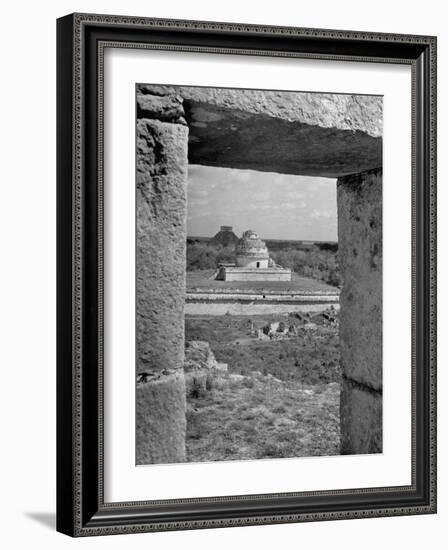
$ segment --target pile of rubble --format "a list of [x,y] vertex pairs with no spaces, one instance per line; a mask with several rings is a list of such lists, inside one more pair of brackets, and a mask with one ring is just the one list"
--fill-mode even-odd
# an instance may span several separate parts
[[293,324],[288,324],[282,321],[278,321],[269,323],[261,328],[257,329],[257,335],[258,339],[264,339],[268,338],[272,340],[285,338],[286,337],[297,336],[298,332],[297,327]]
[[298,312],[290,313],[289,316],[296,319],[301,323],[306,325],[311,323],[315,325],[328,326],[337,326],[339,319],[338,313],[332,304],[330,307],[323,311],[315,314],[309,312],[303,313]]
[[324,311],[314,314],[310,312],[298,312],[290,313],[287,320],[270,322],[262,326],[258,326],[251,320],[248,321],[248,335],[261,340],[267,340],[265,339],[275,340],[296,337],[300,335],[302,330],[308,330],[317,329],[318,326],[333,327],[337,327],[339,322],[338,313],[333,305]]
[[198,395],[210,389],[212,378],[219,373],[227,371],[228,365],[224,363],[217,362],[208,342],[204,341],[191,341],[186,343],[185,350],[185,357],[184,368],[186,389],[187,395]]
[[339,317],[338,313],[334,307],[335,306],[329,306],[331,307],[322,312],[312,317],[312,321],[317,324],[324,326],[338,326],[339,322]]

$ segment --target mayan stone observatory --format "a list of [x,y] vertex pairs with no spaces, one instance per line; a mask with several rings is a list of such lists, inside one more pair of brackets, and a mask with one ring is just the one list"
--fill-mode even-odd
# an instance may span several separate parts
[[[382,98],[374,96],[138,84],[136,94],[136,205],[136,460],[137,464],[174,463],[196,460],[308,456],[307,434],[326,440],[324,412],[330,407],[335,444],[320,454],[382,453]],[[222,436],[234,438],[207,444],[203,432],[218,433],[220,424],[211,424],[217,401],[235,405]],[[335,236],[313,237],[328,227],[334,215],[330,207],[309,206],[313,193],[321,193],[326,184],[334,196]],[[242,407],[256,398],[260,402],[249,411]],[[208,169],[218,176],[199,178]],[[305,183],[290,190],[294,178]],[[247,418],[243,428],[235,420]],[[255,436],[262,432],[263,447]],[[226,413],[220,413],[220,422],[226,422]],[[311,413],[320,420],[311,425]],[[269,394],[272,404],[261,399]],[[213,455],[212,446],[222,454]]]
[[235,263],[221,266],[216,278],[220,280],[235,281],[291,281],[291,269],[278,266],[270,256],[265,242],[261,240],[256,232],[252,230],[247,230],[243,234],[241,239],[237,240],[235,251]]

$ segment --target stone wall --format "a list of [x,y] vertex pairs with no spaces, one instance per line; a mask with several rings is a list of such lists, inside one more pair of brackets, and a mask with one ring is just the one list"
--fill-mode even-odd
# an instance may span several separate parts
[[221,269],[224,271],[224,280],[227,281],[291,281],[291,270],[287,269],[273,268],[229,268],[225,267]]
[[339,248],[339,257],[343,286],[340,297],[340,348],[343,379],[341,404],[342,454],[374,453],[382,451],[382,174],[381,170],[374,170],[339,178],[337,184]]
[[254,259],[249,256],[240,255],[236,257],[236,265],[239,267],[252,268],[257,269],[264,268],[268,268],[269,260],[267,259]]

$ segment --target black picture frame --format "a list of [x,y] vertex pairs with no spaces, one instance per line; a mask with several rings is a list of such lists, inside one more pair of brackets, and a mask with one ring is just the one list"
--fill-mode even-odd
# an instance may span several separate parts
[[[57,530],[72,537],[181,529],[188,529],[432,513],[436,512],[436,37],[175,20],[87,14],[72,14],[57,20],[57,393]],[[413,335],[413,481],[411,486],[268,495],[204,498],[158,502],[140,502],[104,503],[102,475],[102,368],[102,180],[98,175],[102,167],[101,102],[102,56],[105,43],[137,48],[143,44],[210,51],[288,56],[369,62],[409,64],[412,68],[413,186]]]

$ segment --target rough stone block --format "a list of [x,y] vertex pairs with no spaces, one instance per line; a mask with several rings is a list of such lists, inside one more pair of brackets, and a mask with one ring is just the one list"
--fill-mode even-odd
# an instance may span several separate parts
[[186,424],[186,407],[185,384],[184,376],[182,370],[171,374],[161,374],[146,382],[137,384],[136,397],[136,447],[137,451],[136,464],[167,463],[175,463],[184,462],[186,458],[185,442]]
[[340,341],[341,367],[346,377],[377,390],[382,389],[382,173],[379,169],[338,179],[338,212],[339,260],[343,285],[340,297]]
[[382,453],[382,393],[358,385],[349,380],[344,380],[341,386],[340,416],[341,428],[341,454],[361,454]]
[[184,126],[153,120],[138,120],[137,129],[137,235],[136,252],[137,274],[136,280],[137,294],[136,306],[137,312],[137,373],[165,369],[170,371],[182,367],[184,348],[184,299],[185,295],[186,217],[187,145],[188,129]]
[[187,344],[185,352],[185,358],[184,369],[186,389],[187,396],[198,397],[206,392],[212,384],[212,379],[221,368],[219,366],[208,342],[202,341],[192,341]]
[[184,117],[185,113],[183,107],[182,98],[176,95],[167,95],[163,96],[149,95],[145,95],[139,94],[137,97],[137,118],[156,119],[160,121],[170,122],[186,124]]

